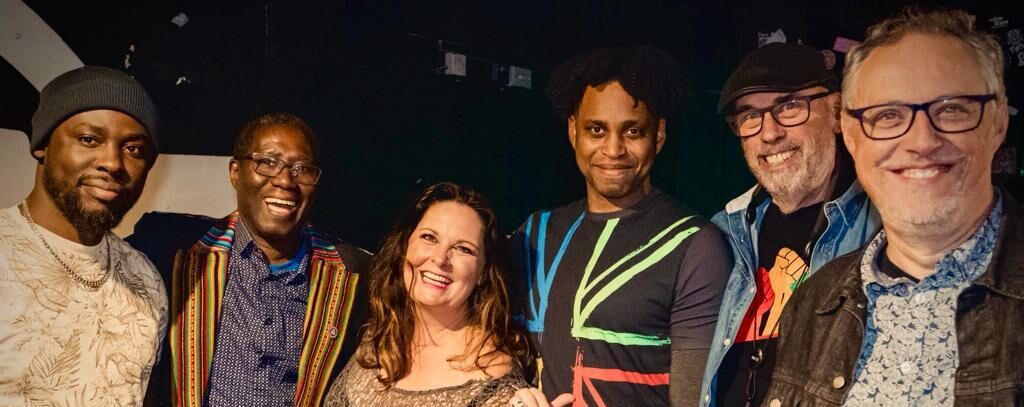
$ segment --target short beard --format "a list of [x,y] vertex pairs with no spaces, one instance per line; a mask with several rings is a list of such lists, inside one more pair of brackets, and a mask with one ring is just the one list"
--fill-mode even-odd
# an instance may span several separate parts
[[50,169],[44,166],[43,180],[45,190],[61,213],[85,240],[93,240],[102,236],[120,223],[128,208],[124,208],[123,200],[114,200],[107,208],[96,211],[88,211],[83,208],[80,198],[76,190],[77,180],[68,190],[62,189],[64,185],[52,174]]

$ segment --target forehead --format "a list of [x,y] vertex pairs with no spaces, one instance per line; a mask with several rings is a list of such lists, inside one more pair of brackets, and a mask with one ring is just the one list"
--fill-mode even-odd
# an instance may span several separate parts
[[867,106],[876,104],[896,102],[908,103],[929,101],[944,96],[988,93],[984,78],[984,72],[973,51],[962,41],[953,37],[913,33],[905,36],[897,42],[877,48],[868,55],[855,75],[851,90],[851,106]]
[[465,204],[452,201],[443,201],[431,205],[424,214],[419,223],[418,228],[429,228],[450,233],[456,237],[475,240],[482,239],[483,223],[476,211]]
[[313,149],[310,140],[300,129],[287,125],[274,124],[260,127],[254,130],[251,145],[252,152],[268,154],[276,154],[280,155],[284,158],[293,160],[297,159],[310,160],[314,158]]
[[640,121],[650,118],[651,114],[644,102],[634,99],[616,80],[596,86],[588,86],[585,90],[577,110],[577,118],[612,122],[631,120]]
[[85,129],[92,129],[109,133],[103,135],[122,135],[149,139],[148,132],[144,126],[131,116],[115,110],[100,109],[86,111],[75,114],[63,121],[57,128],[72,129],[82,128]]

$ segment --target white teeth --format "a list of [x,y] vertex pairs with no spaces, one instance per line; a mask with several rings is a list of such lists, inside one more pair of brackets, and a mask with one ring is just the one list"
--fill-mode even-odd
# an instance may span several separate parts
[[266,197],[265,202],[269,204],[275,204],[289,206],[293,207],[296,206],[296,202],[292,201],[285,200],[273,198],[267,198]]
[[444,276],[434,273],[425,270],[422,274],[424,278],[440,285],[445,285],[449,284],[453,282],[453,280]]
[[924,179],[933,177],[939,174],[939,169],[934,167],[930,168],[920,169],[907,169],[902,171],[901,174],[904,177],[916,179]]
[[777,164],[782,162],[790,158],[794,154],[796,150],[788,151],[771,155],[765,157],[766,162],[770,164]]

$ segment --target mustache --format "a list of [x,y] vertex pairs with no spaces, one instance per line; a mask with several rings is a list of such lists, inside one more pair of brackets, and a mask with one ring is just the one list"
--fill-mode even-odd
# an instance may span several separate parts
[[127,173],[121,172],[110,173],[110,175],[88,174],[80,176],[77,181],[77,185],[81,185],[88,180],[98,180],[107,183],[112,183],[124,187],[130,182],[130,177]]
[[762,157],[779,153],[800,148],[800,145],[791,141],[785,141],[779,144],[767,145],[759,149],[757,153],[758,157]]

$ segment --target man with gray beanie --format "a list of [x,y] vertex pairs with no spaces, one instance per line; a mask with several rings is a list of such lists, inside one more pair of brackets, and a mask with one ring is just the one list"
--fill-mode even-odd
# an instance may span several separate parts
[[158,124],[156,107],[140,83],[121,71],[88,65],[62,74],[43,88],[38,109],[32,117],[31,154],[38,160],[34,188],[21,204],[0,210],[0,405],[141,405],[149,376],[167,325],[167,300],[163,282],[150,260],[110,232],[140,197],[147,175],[157,156]]
[[828,261],[861,247],[881,227],[878,214],[857,182],[850,157],[837,139],[840,132],[840,98],[837,78],[827,69],[821,52],[805,46],[789,44],[769,44],[749,54],[726,82],[717,110],[726,112],[726,121],[740,143],[747,163],[758,184],[732,201],[711,220],[728,235],[735,261],[723,299],[702,385],[702,406],[760,406],[767,390],[775,357],[779,318],[793,292],[806,279]]

